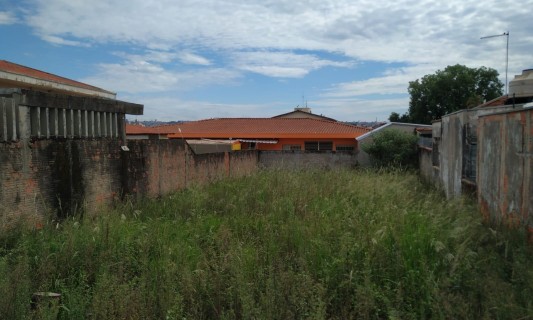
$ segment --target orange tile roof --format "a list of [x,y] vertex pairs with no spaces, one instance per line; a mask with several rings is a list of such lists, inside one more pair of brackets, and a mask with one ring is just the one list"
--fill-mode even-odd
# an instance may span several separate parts
[[61,84],[90,90],[99,91],[105,93],[114,94],[114,93],[103,89],[80,82],[35,69],[17,64],[4,60],[0,60],[0,71],[2,71],[15,74],[29,77],[41,80],[49,81]]
[[136,130],[145,134],[157,134],[168,133],[170,138],[212,138],[217,139],[226,138],[271,138],[355,138],[370,131],[370,129],[337,122],[306,118],[219,118],[189,122],[180,124],[146,128],[140,129],[127,128],[127,134],[135,134]]
[[486,102],[474,108],[492,107],[505,105],[505,103],[508,97],[507,95],[503,95],[492,100]]
[[152,127],[146,127],[142,125],[128,124],[126,124],[126,133],[129,134],[133,135],[142,134],[165,134],[174,133],[162,130],[164,126]]

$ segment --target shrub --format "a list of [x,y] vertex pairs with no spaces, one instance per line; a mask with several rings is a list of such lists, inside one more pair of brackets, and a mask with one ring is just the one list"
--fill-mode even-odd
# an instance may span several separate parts
[[409,167],[413,168],[417,166],[417,143],[418,139],[416,135],[408,133],[395,129],[386,129],[373,135],[373,141],[367,144],[363,144],[361,148],[370,155],[373,165],[377,167]]

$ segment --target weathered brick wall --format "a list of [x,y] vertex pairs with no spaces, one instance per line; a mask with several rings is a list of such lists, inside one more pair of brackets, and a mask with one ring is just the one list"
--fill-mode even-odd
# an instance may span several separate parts
[[228,176],[240,176],[250,174],[257,170],[258,158],[256,151],[247,151],[196,155],[180,140],[137,140],[128,142],[129,151],[122,151],[119,141],[108,139],[42,140],[30,142],[0,143],[0,226],[11,226],[18,222],[25,222],[33,226],[57,214],[60,218],[81,209],[89,214],[120,199],[125,193],[140,197],[156,197],[165,195],[198,183],[203,184]]
[[[195,184],[202,184],[226,177],[236,177],[250,174],[258,170],[259,156],[257,151],[245,151],[196,155],[180,140],[134,140],[128,142],[129,151],[122,151],[119,141],[110,139],[54,139],[0,144],[0,224],[11,225],[16,221],[29,221],[33,223],[48,218],[47,213],[65,216],[82,208],[86,212],[90,213],[119,199],[125,194],[153,197],[162,196]],[[355,158],[352,154],[338,153],[296,153],[262,152],[262,163],[264,167],[281,166],[285,168],[336,167],[350,167],[355,165]]]
[[20,141],[16,143],[0,144],[0,212],[1,224],[9,226],[17,222],[27,221],[31,224],[37,223],[45,217],[46,213],[57,212],[60,217],[84,207],[89,213],[103,205],[107,205],[120,195],[122,184],[120,145],[117,141],[107,140],[42,140],[40,141],[26,142]]
[[250,174],[257,170],[257,151],[243,151],[231,153],[216,153],[196,155],[180,140],[175,140],[132,140],[128,142],[129,152],[124,152],[127,173],[125,177],[125,192],[136,195],[155,197],[165,195],[195,184],[204,184],[222,178],[230,176],[240,176]]
[[181,140],[130,140],[128,143],[129,152],[124,152],[124,164],[126,169],[125,180],[125,189],[126,193],[142,196],[156,197],[184,188],[187,184],[186,178],[185,161],[186,148]]
[[265,168],[288,169],[324,169],[347,168],[352,168],[357,166],[357,159],[356,154],[341,152],[318,152],[296,151],[261,151],[259,155],[259,165]]

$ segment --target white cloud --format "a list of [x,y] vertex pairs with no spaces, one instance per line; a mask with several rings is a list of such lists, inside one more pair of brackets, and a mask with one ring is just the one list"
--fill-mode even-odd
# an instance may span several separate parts
[[122,63],[110,64],[99,64],[97,74],[80,80],[92,84],[117,92],[134,93],[147,93],[171,91],[183,91],[205,86],[216,84],[230,84],[241,76],[238,72],[220,68],[209,68],[201,72],[193,71],[184,71],[165,68],[162,65],[141,59],[137,56],[132,56],[131,59]]
[[232,55],[233,64],[238,69],[253,72],[272,77],[300,78],[306,75],[310,72],[326,66],[345,67],[353,66],[354,62],[339,62],[323,59],[311,54],[296,54],[289,52],[253,51],[255,52],[237,52]]
[[[133,93],[182,90],[215,84],[228,84],[243,76],[243,72],[250,72],[278,78],[304,78],[314,70],[326,67],[354,67],[354,73],[364,69],[364,63],[385,62],[396,62],[409,67],[397,68],[365,79],[334,84],[324,90],[320,101],[331,107],[324,114],[335,117],[329,111],[356,117],[365,106],[382,113],[385,107],[389,109],[406,107],[405,100],[387,99],[387,95],[407,94],[407,83],[451,64],[459,63],[472,67],[486,66],[499,70],[503,81],[505,74],[505,38],[479,40],[483,36],[510,31],[509,60],[509,80],[523,69],[533,67],[531,61],[533,20],[528,10],[513,10],[516,6],[516,0],[463,1],[409,0],[387,1],[363,0],[313,0],[297,1],[275,0],[179,0],[103,0],[83,1],[61,0],[27,0],[28,6],[25,20],[42,39],[59,45],[110,44],[128,45],[145,54],[136,55],[123,54],[123,62],[112,64],[100,64],[96,75],[83,79],[109,89]],[[533,0],[522,0],[520,8],[533,8]],[[385,95],[380,101],[363,99],[369,95]],[[330,57],[330,52],[346,61],[339,62]],[[181,71],[175,67],[181,63],[189,66]]]
[[410,81],[413,81],[421,77],[426,74],[435,72],[432,66],[424,65],[419,65],[419,66],[399,68],[386,70],[381,76],[379,76],[363,80],[336,84],[330,88],[324,90],[322,94],[323,97],[333,98],[356,97],[371,95],[407,94],[407,89]]
[[327,99],[312,101],[312,105],[316,105],[318,107],[311,107],[314,113],[324,114],[335,119],[343,121],[354,121],[358,120],[363,121],[386,121],[392,112],[403,114],[408,108],[409,99],[407,97],[403,98],[396,98],[392,99],[388,98],[376,100],[369,100],[353,98],[339,99]]
[[207,59],[199,55],[189,52],[183,52],[179,54],[179,59],[182,63],[186,64],[199,65],[206,66],[211,65],[211,62]]
[[55,36],[51,35],[44,35],[40,37],[43,39],[43,40],[53,44],[59,45],[76,46],[83,47],[87,47],[91,46],[87,43],[84,43],[79,41],[67,40],[60,37]]
[[0,25],[8,25],[17,23],[18,21],[14,14],[10,12],[2,11],[0,11]]
[[[517,4],[511,0],[490,0],[479,2],[456,0],[443,1],[425,0],[402,0],[391,2],[363,0],[311,0],[288,3],[284,0],[266,1],[249,1],[183,0],[178,2],[171,0],[139,0],[117,1],[96,0],[92,1],[48,0],[35,2],[35,8],[28,21],[40,34],[61,37],[66,35],[101,42],[117,41],[127,43],[136,43],[143,46],[201,46],[214,49],[237,50],[259,48],[322,50],[345,53],[355,58],[388,61],[427,62],[449,57],[462,57],[471,45],[479,46],[479,37],[488,33],[499,33],[509,30],[520,39],[526,36],[533,27],[533,22],[526,10],[508,10]],[[533,5],[532,0],[525,0],[520,6],[526,8]]]

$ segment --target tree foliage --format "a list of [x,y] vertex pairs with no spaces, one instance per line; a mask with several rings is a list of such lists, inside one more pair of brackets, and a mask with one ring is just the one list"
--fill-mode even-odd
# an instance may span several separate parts
[[436,120],[449,113],[462,109],[474,107],[485,101],[491,100],[502,95],[503,84],[498,78],[498,72],[491,68],[482,67],[478,68],[469,68],[465,66],[457,64],[438,71],[434,74],[427,75],[414,81],[409,82],[410,105],[407,113],[401,116],[393,112],[389,118],[395,121],[408,122],[426,124],[430,124],[432,120]]
[[373,165],[377,167],[388,167],[392,166],[411,167],[416,167],[417,163],[417,145],[418,139],[416,135],[395,129],[385,129],[373,135],[373,140],[371,143],[363,144],[361,147],[364,151],[370,155]]

